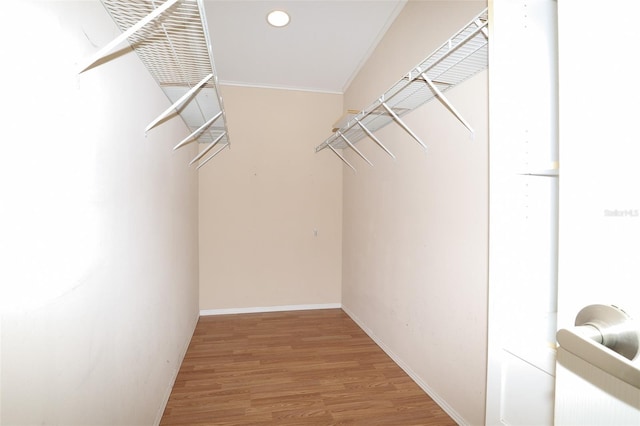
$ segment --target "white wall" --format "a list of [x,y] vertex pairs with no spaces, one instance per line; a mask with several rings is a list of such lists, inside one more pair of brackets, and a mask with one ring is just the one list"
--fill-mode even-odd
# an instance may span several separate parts
[[0,27],[0,37],[3,41],[3,124],[0,129],[2,152],[0,159],[1,188],[0,303],[2,307],[1,354],[1,424],[128,425],[151,424],[158,420],[198,315],[197,174],[186,165],[197,149],[193,146],[175,154],[170,148],[188,133],[179,118],[166,123],[144,136],[143,128],[170,104],[133,52],[78,76],[78,63],[120,34],[99,1],[22,2],[3,3],[4,24]]
[[[484,424],[486,367],[488,218],[488,156],[487,71],[447,92],[447,97],[476,131],[474,140],[460,122],[437,99],[408,115],[405,120],[430,148],[426,153],[404,130],[392,123],[376,134],[398,158],[393,160],[373,142],[364,139],[357,145],[373,163],[373,168],[348,151],[349,161],[358,168],[357,174],[346,168],[344,172],[343,239],[343,279],[342,302],[345,309],[366,330],[461,424]],[[470,20],[486,6],[485,2],[453,1],[409,1],[366,65],[345,94],[345,109],[361,109],[369,104]]]
[[223,86],[222,93],[227,111],[231,148],[219,154],[200,174],[200,306],[203,311],[245,308],[272,308],[296,305],[339,305],[341,294],[342,173],[340,164],[330,157],[316,154],[314,148],[330,135],[332,123],[341,115],[342,96],[336,94],[231,86]]

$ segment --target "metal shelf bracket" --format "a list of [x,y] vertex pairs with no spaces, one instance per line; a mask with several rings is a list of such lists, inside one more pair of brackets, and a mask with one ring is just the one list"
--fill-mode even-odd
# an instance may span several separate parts
[[381,104],[384,108],[395,121],[426,150],[427,147],[421,140],[400,118],[386,103],[381,101]]
[[363,125],[361,121],[356,118],[358,117],[354,117],[354,121],[360,126],[365,133],[389,155],[393,158],[395,159],[396,158],[394,154],[383,145],[382,143],[368,128]]
[[349,140],[349,139],[344,136],[345,135],[340,132],[338,132],[339,136],[347,143],[349,147],[355,151],[360,157],[370,165],[373,166],[373,165]]
[[441,101],[458,119],[472,134],[474,131],[468,123],[455,108],[436,86],[429,78],[425,73],[421,73],[425,81],[438,97]]
[[[202,132],[203,132],[215,122],[218,118],[222,116],[222,111],[221,111],[210,119],[175,146],[172,150],[176,150],[182,147],[191,142],[195,141]],[[227,133],[223,133],[223,137],[224,135]]]
[[329,147],[331,151],[332,151],[348,166],[355,172],[357,172],[357,170],[345,159],[343,155],[342,155],[330,144],[326,145]]
[[204,166],[207,163],[212,159],[219,153],[224,149],[230,146],[229,143],[225,143],[224,145],[215,152],[209,157],[202,161],[196,168],[197,170]]
[[156,126],[171,113],[178,110],[185,102],[192,99],[193,95],[206,83],[213,77],[213,73],[210,73],[197,84],[181,97],[162,113],[145,128],[145,133],[152,129]]
[[190,165],[191,165],[198,161],[208,153],[212,148],[216,146],[216,144],[225,136],[225,132],[219,136],[206,148],[199,153],[189,164]]

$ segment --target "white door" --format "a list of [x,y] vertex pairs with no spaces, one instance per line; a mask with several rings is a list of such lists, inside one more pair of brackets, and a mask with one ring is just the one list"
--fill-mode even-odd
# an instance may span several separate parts
[[[640,135],[638,128],[640,117],[640,4],[635,0],[558,0],[559,76],[559,136],[560,160],[559,217],[558,329],[572,330],[577,313],[589,305],[615,305],[632,317],[640,319]],[[579,341],[568,342],[570,351],[565,349],[561,340],[556,371],[555,424],[640,425],[640,390],[633,384],[640,375],[640,358],[633,361],[618,360],[607,348],[601,360],[584,359],[592,356],[575,352],[589,352],[591,347]],[[613,367],[607,361],[621,361]],[[616,370],[612,376],[607,368]]]

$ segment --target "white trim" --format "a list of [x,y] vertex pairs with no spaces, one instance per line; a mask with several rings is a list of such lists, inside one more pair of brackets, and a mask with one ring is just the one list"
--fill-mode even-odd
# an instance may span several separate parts
[[346,93],[352,83],[363,68],[374,52],[395,20],[401,12],[406,4],[408,0],[403,0],[398,2],[384,26],[383,26],[374,40],[362,57],[356,67],[343,85],[342,93]]
[[187,351],[192,339],[199,319],[199,315],[196,315],[193,319],[191,328],[191,332],[186,340],[184,344],[177,363],[169,382],[169,386],[165,392],[161,405],[156,415],[154,423],[155,426],[159,426],[170,397],[178,375],[180,369],[184,360]]
[[381,349],[407,374],[407,375],[453,419],[457,424],[462,425],[468,424],[460,414],[455,410],[442,398],[422,380],[420,376],[413,371],[407,364],[378,338],[355,314],[342,305],[342,309]]
[[310,310],[321,309],[338,309],[342,307],[340,303],[329,303],[327,304],[290,305],[263,307],[233,308],[213,309],[203,310],[199,311],[201,316],[234,314],[251,313],[277,312],[284,311]]
[[257,84],[224,80],[219,80],[218,82],[220,86],[234,86],[239,87],[258,88],[265,89],[284,90],[304,92],[312,92],[317,93],[332,94],[343,95],[344,93],[340,91],[324,89],[316,88],[301,87],[289,86],[285,86],[262,84]]

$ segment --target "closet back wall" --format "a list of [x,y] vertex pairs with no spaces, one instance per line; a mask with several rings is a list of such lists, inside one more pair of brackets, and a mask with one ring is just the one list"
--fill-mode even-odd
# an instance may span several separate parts
[[336,157],[315,154],[314,148],[332,132],[330,127],[342,112],[342,95],[334,94],[233,86],[222,86],[222,93],[227,114],[231,146],[200,170],[199,194],[200,240],[200,311],[227,309],[267,308],[296,305],[340,304],[341,266],[342,165]]

